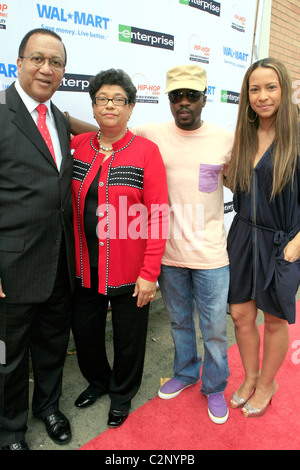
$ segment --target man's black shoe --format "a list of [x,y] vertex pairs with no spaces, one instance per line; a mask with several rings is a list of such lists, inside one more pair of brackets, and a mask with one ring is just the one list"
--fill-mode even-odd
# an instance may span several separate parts
[[71,439],[71,433],[70,424],[67,418],[59,411],[57,411],[43,419],[44,423],[45,423],[47,432],[49,436],[55,443],[60,444],[64,444],[68,443]]
[[96,393],[95,393],[87,389],[79,395],[75,402],[75,406],[79,408],[86,408],[94,404],[96,401],[101,395],[102,394]]
[[109,427],[111,427],[115,428],[121,426],[129,415],[129,410],[124,412],[115,410],[111,410],[109,413],[108,417],[108,421],[107,423]]
[[4,446],[3,445],[2,450],[29,450],[29,448],[25,440],[22,440],[20,441],[7,446]]

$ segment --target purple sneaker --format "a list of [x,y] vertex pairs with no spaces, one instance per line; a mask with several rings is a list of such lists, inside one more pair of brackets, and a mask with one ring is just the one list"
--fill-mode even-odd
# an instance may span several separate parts
[[189,387],[195,384],[191,384],[185,385],[181,383],[176,379],[174,377],[169,380],[160,388],[158,392],[158,396],[163,399],[170,399],[175,397],[179,395],[182,391],[188,387]]
[[227,421],[229,414],[228,408],[224,397],[223,393],[217,393],[212,395],[208,395],[208,412],[209,416],[214,423],[219,424],[223,424]]

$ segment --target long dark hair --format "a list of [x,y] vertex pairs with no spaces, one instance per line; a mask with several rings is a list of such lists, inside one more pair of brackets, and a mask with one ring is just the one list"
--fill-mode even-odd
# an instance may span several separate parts
[[250,105],[249,96],[249,78],[253,71],[260,67],[272,68],[276,72],[278,76],[282,94],[281,101],[276,117],[275,126],[276,134],[272,149],[273,169],[273,183],[271,199],[281,192],[287,183],[294,178],[295,169],[298,161],[299,149],[298,110],[292,99],[293,90],[290,76],[284,64],[278,60],[273,58],[268,58],[258,61],[251,65],[244,78],[241,91],[235,138],[228,178],[228,185],[233,192],[239,189],[250,193],[253,168],[253,161],[258,149],[258,137],[257,132],[260,118],[256,117]]

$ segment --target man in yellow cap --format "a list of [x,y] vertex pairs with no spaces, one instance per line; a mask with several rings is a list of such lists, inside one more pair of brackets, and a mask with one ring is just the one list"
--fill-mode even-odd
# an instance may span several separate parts
[[200,327],[203,337],[205,354],[201,377],[202,381],[201,392],[208,397],[208,414],[214,423],[223,424],[228,419],[228,409],[223,393],[226,387],[229,374],[227,358],[226,313],[229,276],[229,264],[226,246],[226,236],[224,227],[223,174],[224,167],[229,163],[233,139],[232,133],[201,118],[202,111],[206,103],[207,77],[206,71],[198,65],[191,64],[174,67],[167,72],[166,87],[174,120],[163,124],[148,124],[134,128],[133,132],[154,141],[159,147],[165,164],[167,173],[170,213],[170,234],[162,261],[161,273],[159,281],[163,299],[171,320],[171,330],[175,346],[174,376],[160,388],[158,395],[163,399],[170,399],[175,397],[185,389],[199,381],[202,360],[197,351],[196,329],[194,319],[194,298],[196,301]]
[[[170,210],[170,232],[163,257],[159,282],[164,303],[171,320],[171,330],[175,346],[174,369],[174,376],[161,387],[157,395],[163,399],[172,399],[179,395],[183,390],[199,381],[202,360],[197,351],[196,329],[194,319],[194,299],[196,300],[200,328],[203,337],[205,354],[201,377],[202,381],[201,392],[208,397],[208,415],[214,423],[223,424],[228,420],[228,409],[223,393],[226,387],[229,374],[227,356],[226,313],[229,282],[229,262],[226,247],[226,235],[224,225],[223,179],[224,169],[229,163],[233,141],[233,134],[227,130],[210,122],[202,120],[202,111],[206,103],[207,79],[206,71],[195,63],[173,67],[167,72],[166,87],[174,120],[166,123],[150,123],[132,128],[133,133],[148,138],[158,145],[166,167]],[[76,134],[85,131],[83,123],[71,117],[72,132]]]

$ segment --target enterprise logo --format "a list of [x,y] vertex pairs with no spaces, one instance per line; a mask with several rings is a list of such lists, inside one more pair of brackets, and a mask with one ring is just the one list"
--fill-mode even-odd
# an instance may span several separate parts
[[170,50],[174,50],[174,36],[163,33],[145,30],[143,29],[130,26],[123,25],[119,25],[119,41],[146,46],[161,48]]
[[235,92],[222,90],[221,93],[221,102],[224,103],[239,104],[239,98],[240,94]]
[[91,75],[69,74],[65,74],[63,78],[60,86],[58,90],[58,91],[75,92],[88,92],[90,80],[92,76]]
[[233,212],[234,208],[233,205],[233,201],[228,202],[224,203],[224,214],[229,214],[227,213]]
[[179,3],[182,4],[199,9],[210,14],[221,17],[220,16],[221,12],[221,3],[214,1],[193,0],[179,0]]

